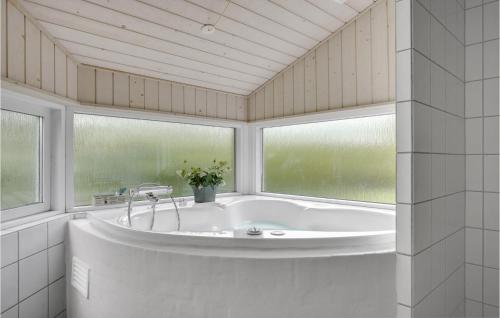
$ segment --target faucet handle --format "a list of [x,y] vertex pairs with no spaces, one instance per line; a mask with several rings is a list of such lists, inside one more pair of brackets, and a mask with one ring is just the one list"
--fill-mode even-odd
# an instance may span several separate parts
[[141,195],[146,195],[149,193],[151,193],[155,195],[171,195],[173,191],[173,187],[171,186],[163,186],[151,184],[143,184],[138,187],[135,190],[134,194]]
[[146,192],[146,197],[148,200],[149,201],[154,203],[158,203],[159,199],[156,195],[153,194],[153,192],[148,192],[147,194]]

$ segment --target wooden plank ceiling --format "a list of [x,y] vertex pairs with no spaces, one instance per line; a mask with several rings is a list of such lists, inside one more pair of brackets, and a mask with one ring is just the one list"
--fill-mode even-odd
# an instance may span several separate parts
[[[163,79],[244,95],[248,94],[310,50],[374,2],[372,0],[321,0],[63,0],[17,0],[79,62],[129,72],[141,69],[143,74],[158,77],[159,73]],[[216,31],[210,35],[201,32],[202,24],[216,24]]]

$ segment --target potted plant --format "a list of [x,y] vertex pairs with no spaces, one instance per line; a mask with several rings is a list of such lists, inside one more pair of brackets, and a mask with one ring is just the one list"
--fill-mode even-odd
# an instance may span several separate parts
[[[225,173],[229,172],[231,170],[226,161],[216,161],[214,158],[212,166],[206,168],[196,167],[184,168],[178,171],[177,174],[188,182],[188,183],[193,189],[195,201],[197,203],[210,202],[214,202],[218,186],[225,184],[223,177]],[[187,164],[186,159],[183,164]]]

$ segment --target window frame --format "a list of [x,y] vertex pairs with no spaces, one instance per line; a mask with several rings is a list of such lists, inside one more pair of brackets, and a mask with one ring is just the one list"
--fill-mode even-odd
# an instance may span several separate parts
[[250,174],[254,176],[251,181],[252,192],[258,195],[281,198],[303,200],[364,207],[388,209],[395,209],[395,204],[390,204],[371,202],[357,201],[296,195],[267,192],[263,191],[263,136],[263,128],[269,128],[294,125],[323,122],[384,115],[395,115],[395,103],[383,103],[367,106],[353,107],[332,111],[328,111],[308,114],[304,114],[283,118],[264,120],[248,124],[252,137],[249,141],[251,153],[251,172]]
[[[43,216],[92,210],[116,208],[116,205],[99,207],[74,207],[73,158],[73,119],[74,113],[159,121],[209,126],[233,128],[235,132],[235,192],[222,194],[218,196],[230,196],[244,194],[254,194],[266,196],[369,207],[389,209],[393,210],[396,205],[365,202],[271,193],[262,191],[262,132],[263,128],[373,116],[395,114],[395,103],[384,103],[299,115],[283,118],[269,119],[252,122],[193,116],[182,114],[166,113],[127,108],[81,104],[70,99],[49,94],[20,85],[3,82],[1,92],[2,109],[14,111],[42,117],[42,146],[43,151],[42,178],[42,202],[1,211],[0,217],[3,228],[9,224],[23,222],[28,215],[31,221]],[[188,200],[193,198],[189,195]]]
[[41,202],[34,203],[3,210],[0,213],[1,222],[4,222],[45,212],[50,210],[57,206],[54,199],[53,187],[55,180],[54,176],[55,170],[53,166],[52,156],[53,152],[58,147],[54,143],[54,138],[58,132],[54,120],[58,112],[64,112],[64,106],[39,98],[33,95],[29,95],[24,92],[18,92],[2,88],[2,94],[1,98],[2,104],[2,110],[6,110],[29,115],[36,116],[41,118],[40,137],[40,150],[39,163]]
[[[183,115],[178,115],[170,113],[153,112],[141,110],[119,108],[113,107],[102,107],[86,105],[73,105],[66,108],[66,170],[65,174],[66,178],[66,184],[69,185],[66,189],[66,212],[79,212],[98,209],[115,208],[120,205],[98,207],[92,206],[74,206],[74,166],[73,153],[74,123],[73,124],[74,114],[82,114],[124,118],[142,120],[147,120],[165,122],[230,128],[234,128],[234,154],[235,192],[219,194],[217,196],[232,196],[244,193],[245,189],[245,185],[244,166],[241,161],[244,156],[245,139],[247,135],[247,123],[242,121],[204,117],[199,117]],[[194,196],[187,196],[186,199],[190,199]]]

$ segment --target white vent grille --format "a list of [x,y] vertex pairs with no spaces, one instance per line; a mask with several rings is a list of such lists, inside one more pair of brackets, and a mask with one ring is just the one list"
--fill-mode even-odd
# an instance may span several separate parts
[[76,257],[72,257],[72,261],[71,284],[75,289],[81,293],[81,295],[88,299],[89,297],[89,275],[90,269],[87,264]]

